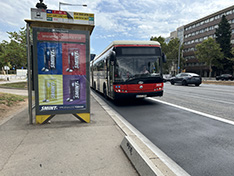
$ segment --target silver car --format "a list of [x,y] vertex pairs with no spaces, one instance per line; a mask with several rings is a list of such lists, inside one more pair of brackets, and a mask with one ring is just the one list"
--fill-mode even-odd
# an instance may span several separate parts
[[174,77],[171,78],[170,81],[173,86],[176,83],[181,83],[183,85],[187,86],[189,84],[195,84],[195,86],[199,86],[202,82],[201,76],[197,75],[199,74],[191,73],[180,73],[178,74]]

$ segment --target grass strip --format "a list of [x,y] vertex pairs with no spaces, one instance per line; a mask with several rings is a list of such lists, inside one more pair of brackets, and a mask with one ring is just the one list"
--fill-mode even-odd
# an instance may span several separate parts
[[14,105],[16,103],[20,102],[25,101],[26,97],[27,98],[26,96],[16,95],[5,93],[0,93],[0,104],[3,104],[10,107]]
[[11,83],[1,84],[0,87],[5,88],[11,88],[26,89],[27,87],[27,82],[18,82],[16,83]]

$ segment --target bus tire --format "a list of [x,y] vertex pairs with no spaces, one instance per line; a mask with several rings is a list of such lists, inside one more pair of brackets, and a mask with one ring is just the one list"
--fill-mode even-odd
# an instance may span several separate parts
[[96,82],[94,82],[94,86],[93,87],[96,92]]
[[105,98],[107,99],[107,95],[106,86],[104,83],[103,88],[103,93]]

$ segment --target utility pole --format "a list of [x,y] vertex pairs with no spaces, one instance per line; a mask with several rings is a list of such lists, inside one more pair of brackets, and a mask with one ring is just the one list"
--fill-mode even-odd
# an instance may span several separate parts
[[80,6],[87,7],[87,5],[85,4],[73,4],[67,3],[59,2],[59,12],[61,9],[61,5],[75,6]]
[[181,46],[182,44],[180,40],[179,39],[179,44],[178,57],[178,73],[180,73],[180,52]]

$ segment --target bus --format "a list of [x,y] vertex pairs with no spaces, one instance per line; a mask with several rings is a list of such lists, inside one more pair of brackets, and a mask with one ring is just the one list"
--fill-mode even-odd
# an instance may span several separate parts
[[164,82],[163,84],[162,65],[166,59],[164,54],[161,50],[160,43],[156,41],[114,41],[99,55],[94,58],[90,63],[90,86],[95,90],[100,92],[107,98],[115,100],[126,98],[139,98],[159,96],[163,96],[163,90]]

